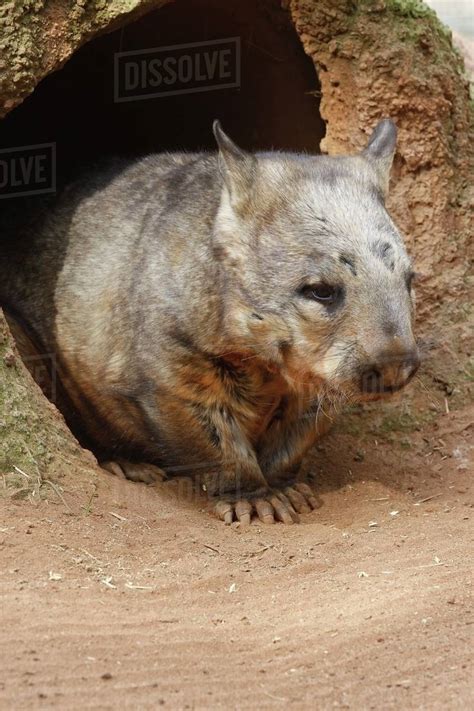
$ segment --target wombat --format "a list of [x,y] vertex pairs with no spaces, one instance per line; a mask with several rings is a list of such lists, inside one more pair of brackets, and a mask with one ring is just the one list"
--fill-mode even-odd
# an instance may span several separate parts
[[216,501],[216,512],[227,524],[236,519],[247,524],[255,513],[263,522],[293,522],[317,504],[311,487],[297,479],[302,459],[342,403],[372,399],[398,391],[412,378],[420,362],[413,334],[412,267],[401,238],[384,205],[396,142],[396,125],[389,118],[379,122],[363,152],[354,156],[317,156],[279,152],[246,153],[214,122],[218,153],[152,155],[132,161],[108,161],[66,188],[52,207],[33,218],[20,230],[2,230],[0,302],[21,321],[43,352],[55,354],[66,414],[73,428],[92,443],[105,468],[135,480],[150,481],[162,475],[191,474]]

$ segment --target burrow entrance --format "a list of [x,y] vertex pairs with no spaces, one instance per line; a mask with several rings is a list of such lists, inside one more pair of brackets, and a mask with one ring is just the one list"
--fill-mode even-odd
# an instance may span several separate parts
[[[282,149],[317,153],[326,127],[319,113],[320,86],[313,63],[305,54],[288,13],[282,9],[278,0],[226,0],[177,0],[109,34],[99,36],[81,48],[61,70],[45,78],[25,102],[7,116],[0,126],[0,140],[3,146],[17,146],[51,142],[56,143],[58,184],[74,175],[78,166],[108,154],[135,155],[166,150],[184,150],[215,149],[211,128],[213,119],[219,118],[226,131],[244,147],[254,149]],[[117,103],[114,99],[114,58],[117,53],[224,39],[240,38],[240,79],[238,87]]]
[[[88,164],[108,155],[137,156],[152,152],[207,149],[216,150],[211,123],[218,117],[226,131],[243,147],[256,150],[275,149],[319,153],[326,126],[320,115],[320,84],[312,61],[306,55],[288,13],[281,8],[279,0],[228,0],[225,5],[218,0],[177,0],[112,32],[95,37],[75,53],[62,69],[46,77],[26,100],[0,123],[0,145],[7,147],[54,143],[56,147],[56,165],[58,190]],[[117,53],[147,50],[153,48],[213,41],[237,37],[240,45],[240,79],[237,87],[122,102],[116,102],[114,64]],[[29,217],[30,200],[16,199],[4,201],[20,208],[21,220]],[[41,367],[39,379],[35,369],[31,372],[51,400],[50,379]]]

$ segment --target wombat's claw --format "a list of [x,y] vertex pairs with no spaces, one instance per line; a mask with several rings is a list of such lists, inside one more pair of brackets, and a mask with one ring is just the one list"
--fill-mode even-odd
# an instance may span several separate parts
[[217,515],[226,525],[230,525],[234,519],[234,517],[244,525],[248,525],[250,523],[252,511],[252,506],[249,501],[243,499],[234,503],[230,503],[226,501],[219,501],[215,506],[215,511]]
[[287,524],[291,524],[299,522],[299,516],[288,497],[282,492],[267,495],[265,498],[259,498],[250,500],[242,499],[234,503],[222,500],[217,503],[215,507],[215,511],[218,517],[228,526],[236,519],[243,525],[249,525],[252,517],[252,512],[256,513],[261,522],[268,524],[273,524],[275,519]]
[[303,482],[296,482],[292,487],[288,487],[285,491],[286,494],[291,501],[295,509],[300,513],[306,513],[312,510],[320,507],[320,503],[309,485]]
[[167,478],[165,472],[157,466],[147,463],[136,463],[125,460],[119,460],[115,461],[109,461],[101,463],[101,467],[108,472],[123,479],[128,479],[135,482],[140,482],[148,484],[152,484],[163,481]]

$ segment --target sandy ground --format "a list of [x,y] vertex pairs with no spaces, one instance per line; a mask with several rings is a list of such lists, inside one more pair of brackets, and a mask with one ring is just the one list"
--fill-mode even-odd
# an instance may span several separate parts
[[473,410],[466,409],[448,414],[441,413],[429,425],[406,432],[373,428],[362,437],[353,428],[357,415],[323,441],[315,453],[312,469],[322,505],[296,525],[226,527],[206,513],[204,502],[178,499],[173,483],[154,488],[99,476],[96,491],[81,487],[81,476],[35,505],[34,498],[5,498],[0,504],[1,609],[0,650],[0,705],[1,709],[60,708],[149,708],[204,709],[208,708],[387,709],[466,709],[474,706],[471,659],[473,632],[469,613],[472,527],[471,479]]

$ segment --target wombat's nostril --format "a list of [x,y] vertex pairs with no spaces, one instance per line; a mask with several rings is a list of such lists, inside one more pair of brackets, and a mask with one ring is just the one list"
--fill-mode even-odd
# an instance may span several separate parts
[[363,371],[361,378],[361,388],[362,392],[373,394],[378,393],[383,391],[383,376],[380,370],[376,367],[370,367]]

